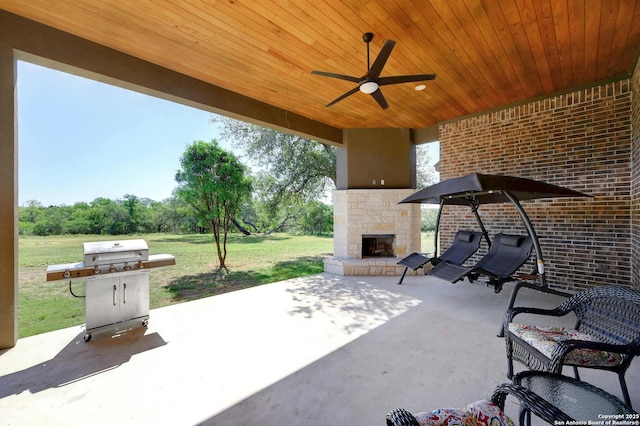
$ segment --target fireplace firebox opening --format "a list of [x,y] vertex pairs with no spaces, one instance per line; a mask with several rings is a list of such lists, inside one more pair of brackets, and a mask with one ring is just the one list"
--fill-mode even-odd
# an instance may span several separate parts
[[389,234],[383,234],[379,235],[362,235],[362,258],[373,257],[395,257],[393,246],[394,244],[395,235]]

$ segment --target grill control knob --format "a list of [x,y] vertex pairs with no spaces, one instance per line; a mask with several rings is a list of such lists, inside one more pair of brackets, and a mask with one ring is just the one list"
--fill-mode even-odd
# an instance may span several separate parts
[[100,266],[95,266],[93,272],[95,274],[100,274],[101,272],[101,271],[99,267]]
[[129,263],[125,263],[123,268],[126,272],[127,271],[131,270],[132,267],[131,266]]
[[111,272],[116,272],[116,268],[112,263],[109,267],[108,271]]
[[71,276],[71,272],[69,270],[65,270],[62,276],[64,277],[62,278],[70,278]]
[[143,262],[141,261],[139,261],[137,265],[138,269],[144,269],[145,267]]

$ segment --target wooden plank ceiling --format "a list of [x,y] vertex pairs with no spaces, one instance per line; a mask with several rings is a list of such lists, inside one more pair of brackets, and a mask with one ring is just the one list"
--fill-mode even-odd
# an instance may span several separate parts
[[[423,128],[439,122],[603,80],[623,77],[632,72],[640,51],[640,0],[357,0],[349,1],[327,0],[99,0],[0,0],[0,8],[230,90],[339,128],[396,127]],[[438,75],[423,91],[414,91],[415,82],[382,87],[389,106],[383,111],[370,96],[359,92],[329,108],[326,104],[354,87],[355,83],[311,75],[312,69],[360,77],[367,71],[366,44],[361,40],[364,32],[372,32],[371,61],[375,58],[387,38],[397,42],[380,76],[433,73]]]

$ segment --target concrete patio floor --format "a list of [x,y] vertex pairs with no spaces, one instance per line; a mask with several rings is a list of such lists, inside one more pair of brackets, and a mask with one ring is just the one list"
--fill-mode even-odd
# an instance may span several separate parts
[[[194,425],[383,425],[386,412],[400,406],[414,412],[444,407],[458,407],[489,396],[496,385],[507,381],[504,340],[496,337],[512,287],[507,284],[499,295],[481,284],[459,283],[454,285],[422,275],[406,277],[402,286],[395,285],[399,277],[344,277],[323,274],[280,282],[153,310],[148,328],[134,330],[116,337],[97,337],[85,344],[83,327],[79,326],[21,339],[14,348],[0,351],[0,425],[145,425],[149,424]],[[525,289],[518,298],[517,305],[553,307],[562,299]],[[591,371],[581,377],[621,397],[616,374]],[[640,362],[636,359],[626,377],[635,407],[640,406]],[[517,405],[510,400],[506,412],[517,419]]]

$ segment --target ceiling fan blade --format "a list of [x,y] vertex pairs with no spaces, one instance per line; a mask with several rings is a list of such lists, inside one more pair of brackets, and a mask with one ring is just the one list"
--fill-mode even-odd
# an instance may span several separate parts
[[380,89],[377,90],[370,94],[376,101],[379,104],[382,109],[386,109],[388,108],[388,104]]
[[379,53],[370,69],[366,75],[366,80],[377,80],[389,56],[395,45],[395,41],[391,40],[387,40]]
[[324,106],[326,107],[329,107],[335,104],[349,96],[359,91],[359,87],[358,86],[345,93],[328,104]]
[[383,77],[379,78],[378,82],[379,86],[395,84],[422,81],[433,80],[436,78],[436,74],[422,74],[418,75],[395,76],[387,77]]
[[311,73],[314,74],[323,76],[333,78],[349,81],[356,83],[358,83],[362,80],[360,78],[339,74],[313,70]]

